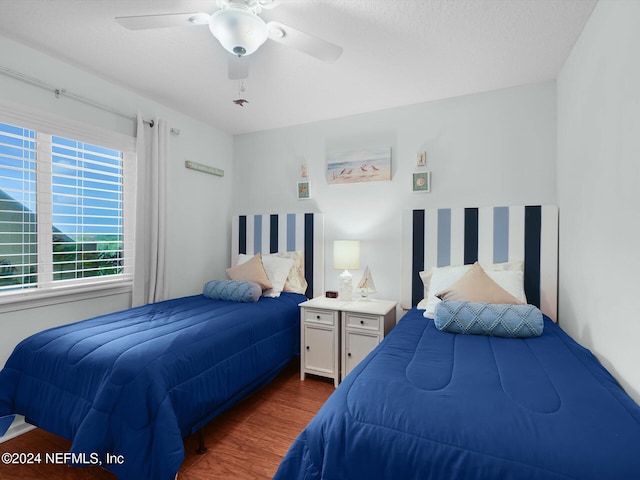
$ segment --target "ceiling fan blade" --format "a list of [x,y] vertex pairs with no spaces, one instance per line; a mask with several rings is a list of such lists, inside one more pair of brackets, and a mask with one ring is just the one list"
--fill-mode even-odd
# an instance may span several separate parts
[[342,55],[343,48],[332,43],[278,22],[275,21],[267,23],[269,39],[298,50],[321,60],[328,62],[334,62]]
[[[194,12],[188,13],[179,13],[167,14],[147,15],[135,16],[115,17],[116,22],[130,30],[137,30],[161,28],[192,26],[206,24],[204,18],[208,14]],[[200,20],[197,22],[190,21],[192,18]]]
[[231,80],[242,80],[247,78],[249,73],[249,57],[239,57],[234,55],[230,55],[228,63],[228,78]]

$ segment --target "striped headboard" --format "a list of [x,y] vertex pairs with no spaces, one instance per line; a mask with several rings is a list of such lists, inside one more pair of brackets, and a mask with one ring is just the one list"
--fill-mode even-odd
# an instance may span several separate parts
[[250,254],[262,253],[266,254],[278,252],[302,250],[304,254],[305,274],[308,285],[306,295],[310,298],[322,294],[324,290],[324,215],[317,213],[292,213],[284,214],[237,215],[232,217],[232,236],[231,265],[236,265],[239,253]]
[[557,321],[558,253],[558,208],[552,205],[538,206],[524,206],[426,209],[407,212],[403,218],[402,287],[402,308],[414,306],[422,299],[424,291],[419,272],[434,267],[469,264],[477,260],[483,263],[500,263],[510,261],[524,261],[524,284],[528,302],[537,306],[553,320]]

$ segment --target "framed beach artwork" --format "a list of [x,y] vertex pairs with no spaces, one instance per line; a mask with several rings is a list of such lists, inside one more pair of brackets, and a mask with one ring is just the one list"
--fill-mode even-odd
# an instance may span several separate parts
[[300,182],[297,182],[297,199],[300,200],[306,199],[310,199],[310,182],[308,181],[304,181]]
[[413,179],[412,186],[413,192],[426,192],[426,193],[430,192],[430,171],[425,172],[413,173]]
[[335,152],[328,155],[327,164],[327,178],[328,184],[343,184],[382,181],[391,181],[391,147],[387,147],[346,150]]

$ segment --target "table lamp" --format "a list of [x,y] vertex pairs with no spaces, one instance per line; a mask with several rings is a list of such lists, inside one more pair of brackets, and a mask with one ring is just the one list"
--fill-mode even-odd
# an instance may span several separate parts
[[360,253],[360,242],[356,240],[336,240],[334,243],[334,252],[333,269],[345,270],[339,277],[339,293],[338,298],[343,301],[348,301],[352,300],[353,292],[353,284],[352,275],[349,270],[359,269]]

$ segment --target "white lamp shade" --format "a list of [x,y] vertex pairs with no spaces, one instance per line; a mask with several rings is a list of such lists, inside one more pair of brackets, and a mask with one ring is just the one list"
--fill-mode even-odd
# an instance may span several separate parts
[[267,39],[267,27],[264,21],[258,16],[249,11],[245,11],[237,9],[221,9],[212,14],[209,21],[209,27],[211,32],[226,50],[236,55],[240,56],[249,55],[255,52]]
[[359,269],[360,255],[360,242],[356,240],[334,240],[333,265],[333,269],[348,270],[355,270]]

